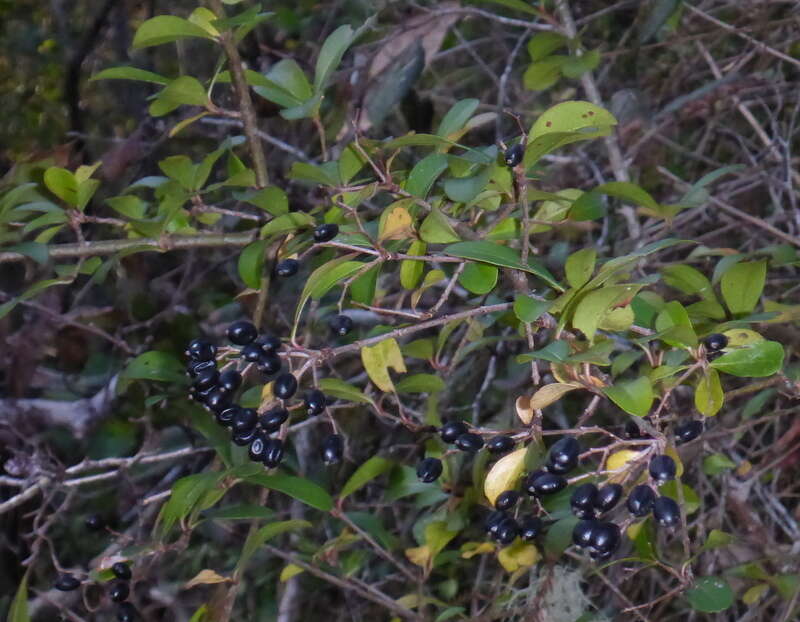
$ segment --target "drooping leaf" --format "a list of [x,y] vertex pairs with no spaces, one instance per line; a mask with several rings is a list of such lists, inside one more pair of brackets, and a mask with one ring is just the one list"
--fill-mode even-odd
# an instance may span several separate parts
[[447,218],[439,209],[433,208],[426,218],[422,222],[419,229],[420,238],[425,242],[432,243],[448,243],[460,241],[460,239]]
[[361,488],[374,479],[387,472],[394,466],[395,462],[379,456],[373,456],[361,465],[351,476],[345,484],[340,493],[339,499],[343,500]]
[[247,286],[253,289],[259,289],[264,262],[264,252],[267,242],[266,240],[257,240],[244,248],[240,254],[238,262],[238,271],[239,275]]
[[570,286],[577,289],[581,287],[588,282],[594,270],[597,254],[595,249],[591,248],[585,248],[571,254],[567,259],[565,265],[566,279]]
[[551,383],[541,387],[530,397],[530,407],[535,410],[542,409],[554,403],[562,398],[566,393],[583,387],[579,384],[557,383]]
[[478,107],[479,103],[478,99],[471,98],[461,100],[455,103],[445,115],[442,119],[436,132],[436,136],[447,137],[462,129]]
[[323,44],[318,57],[315,68],[314,89],[317,92],[321,92],[327,85],[329,78],[339,65],[344,54],[352,43],[356,34],[350,25],[342,25],[334,31],[328,36]]
[[469,242],[459,242],[448,246],[441,251],[447,255],[478,261],[512,269],[520,270],[532,273],[559,291],[564,291],[553,275],[543,266],[532,260],[526,266],[521,260],[517,251],[506,246],[486,241],[471,241]]
[[436,393],[444,390],[446,385],[441,377],[433,374],[419,373],[404,378],[396,384],[396,389],[398,393]]

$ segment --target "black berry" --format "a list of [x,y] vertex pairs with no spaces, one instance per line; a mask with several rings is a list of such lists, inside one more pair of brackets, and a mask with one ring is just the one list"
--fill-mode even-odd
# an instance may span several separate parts
[[260,345],[253,343],[251,343],[244,346],[241,351],[241,357],[247,361],[250,362],[256,363],[260,361],[264,355],[264,351]]
[[127,600],[130,593],[129,583],[122,581],[118,581],[113,583],[109,589],[109,596],[112,601],[119,603]]
[[216,414],[216,419],[219,424],[225,426],[231,426],[236,415],[242,410],[240,406],[234,405]]
[[618,503],[622,496],[623,492],[622,485],[613,483],[603,486],[598,491],[595,500],[595,508],[601,512],[605,512],[611,510]]
[[495,501],[496,510],[507,511],[514,507],[519,499],[519,493],[514,490],[507,490],[498,495]]
[[251,408],[241,408],[235,414],[232,421],[232,428],[234,432],[240,434],[248,432],[254,429],[258,420],[257,412]]
[[524,155],[524,146],[519,143],[514,145],[513,145],[506,150],[504,156],[504,160],[506,165],[511,168],[515,167],[522,162]]
[[429,457],[422,460],[417,467],[417,475],[420,480],[425,483],[430,483],[438,479],[442,473],[443,467],[441,460],[434,457]]
[[690,420],[675,427],[674,433],[675,433],[676,442],[680,444],[689,442],[697,438],[702,434],[704,427],[702,421],[696,420]]
[[263,433],[256,433],[248,448],[248,455],[250,460],[258,462],[263,461],[264,450],[265,450],[267,438]]
[[626,505],[630,513],[637,517],[643,517],[648,515],[652,509],[656,498],[655,493],[651,487],[647,485],[637,485],[629,494]]
[[454,443],[459,436],[468,432],[467,426],[463,422],[455,420],[457,421],[449,421],[444,423],[440,430],[440,436],[443,441],[447,443]]
[[498,455],[506,453],[510,451],[514,448],[515,444],[514,440],[510,436],[500,435],[492,438],[487,444],[487,448],[492,454],[496,454]]
[[294,275],[298,272],[299,267],[299,263],[297,260],[290,258],[281,261],[277,264],[276,269],[276,274],[281,277],[290,277]]
[[498,528],[502,521],[509,517],[508,516],[507,513],[499,510],[495,510],[489,514],[484,523],[485,530],[491,535],[496,534]]
[[112,565],[111,569],[116,578],[122,580],[131,580],[132,574],[130,567],[127,563],[121,562],[117,562]]
[[88,529],[92,531],[99,531],[104,529],[106,523],[102,517],[98,514],[91,514],[85,518],[85,524]]
[[625,436],[630,439],[637,439],[646,437],[639,425],[633,420],[628,420],[625,425]]
[[330,241],[338,235],[339,229],[338,225],[330,223],[322,224],[315,228],[313,235],[314,241],[318,243],[322,243]]
[[242,376],[237,370],[229,370],[222,372],[219,376],[218,383],[219,389],[230,392],[236,391],[241,385],[242,381]]
[[263,461],[266,467],[271,468],[277,467],[283,458],[284,452],[283,442],[279,439],[271,438],[267,440],[265,447]]
[[201,392],[210,388],[216,387],[219,381],[219,373],[214,369],[207,369],[197,374],[193,382],[193,386],[199,391]]
[[266,376],[271,376],[277,373],[281,368],[281,358],[273,351],[271,352],[262,352],[257,361],[257,369]]
[[333,333],[339,336],[345,336],[352,330],[353,322],[351,318],[345,315],[335,315],[329,321],[329,326]]
[[620,544],[620,529],[618,525],[611,523],[600,523],[593,528],[591,535],[591,540],[590,547],[594,549],[594,552],[601,554],[607,554],[615,552]]
[[283,373],[276,378],[273,385],[273,392],[276,397],[285,400],[290,398],[295,394],[298,385],[296,377],[290,373]]
[[204,403],[210,410],[216,413],[221,412],[230,407],[232,400],[231,395],[225,391],[221,391],[218,389],[213,389],[205,398]]
[[238,446],[245,446],[250,445],[257,435],[258,433],[257,428],[252,429],[247,431],[235,432],[232,437],[232,441]]
[[136,610],[131,603],[125,602],[118,605],[116,615],[118,622],[133,622],[136,618],[137,614]]
[[272,335],[263,335],[256,339],[255,343],[261,347],[264,352],[274,352],[280,348],[282,344],[281,340],[277,337]]
[[543,526],[542,520],[538,517],[525,517],[519,524],[519,534],[522,539],[526,541],[532,541],[542,532]]
[[187,356],[196,361],[208,361],[214,359],[217,351],[216,346],[205,340],[201,339],[196,339],[191,341],[187,348],[186,353]]
[[507,516],[498,526],[494,536],[498,543],[505,545],[511,544],[519,533],[519,527],[515,520]]
[[571,436],[566,436],[557,441],[550,449],[548,456],[547,468],[550,472],[558,474],[563,474],[573,469],[577,464],[580,451],[580,446],[577,440]]
[[308,415],[317,415],[324,411],[326,404],[326,398],[322,391],[317,389],[313,389],[306,392],[304,398],[304,402]]
[[232,323],[227,330],[227,337],[232,344],[243,346],[252,343],[258,335],[258,332],[255,326],[251,322],[244,320],[243,320]]
[[564,489],[567,485],[567,481],[563,476],[551,473],[535,472],[527,477],[525,483],[525,487],[529,494],[536,496],[542,496],[556,493]]
[[719,333],[715,333],[717,334],[712,334],[705,338],[703,343],[708,351],[715,352],[724,349],[728,344],[728,339],[726,335]]
[[191,360],[187,366],[187,371],[190,377],[195,378],[202,372],[208,370],[216,370],[217,366],[216,360],[201,361],[197,361]]
[[283,408],[274,408],[261,415],[259,422],[264,431],[268,433],[272,433],[278,430],[281,426],[289,417],[289,411]]
[[600,524],[597,520],[580,520],[575,526],[572,533],[572,543],[581,548],[585,548],[591,546],[593,541],[594,531]]
[[344,447],[343,438],[337,434],[332,434],[326,438],[322,446],[322,459],[325,465],[331,465],[339,463],[342,459]]
[[475,452],[481,449],[484,444],[482,437],[476,434],[467,432],[458,436],[455,441],[455,446],[462,451],[469,452]]
[[53,585],[54,588],[60,591],[73,591],[79,588],[81,584],[80,580],[71,574],[65,573],[59,575]]
[[672,527],[676,525],[680,522],[680,508],[676,501],[669,497],[662,496],[655,500],[653,507],[653,512],[654,518],[657,524],[663,527]]
[[572,512],[575,516],[581,519],[589,519],[594,518],[594,508],[596,501],[598,490],[595,484],[591,483],[586,483],[577,487],[574,491],[570,499],[570,503]]
[[661,483],[674,479],[676,475],[677,470],[675,462],[672,457],[665,455],[656,455],[651,460],[649,466],[649,472],[652,478],[658,482]]

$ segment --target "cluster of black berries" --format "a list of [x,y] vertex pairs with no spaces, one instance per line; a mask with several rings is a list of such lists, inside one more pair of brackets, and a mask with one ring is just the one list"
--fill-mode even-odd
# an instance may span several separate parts
[[[313,238],[316,243],[322,243],[329,242],[338,235],[339,231],[338,225],[331,223],[328,223],[317,226],[313,233]],[[298,272],[300,264],[296,259],[292,258],[282,259],[276,266],[275,271],[279,277],[289,277],[293,276]]]
[[[236,321],[227,328],[227,338],[235,348],[221,354],[223,358],[230,354],[233,358],[224,365],[237,364],[236,359],[244,363],[244,370],[232,369],[219,371],[216,346],[202,339],[194,339],[185,351],[190,360],[186,370],[192,380],[190,395],[214,413],[217,423],[231,430],[233,442],[239,446],[247,446],[250,459],[262,463],[268,468],[278,467],[284,456],[284,440],[270,436],[278,431],[289,418],[289,410],[285,404],[297,393],[298,385],[296,377],[290,372],[281,373],[282,362],[279,354],[281,340],[273,336],[259,336],[256,327],[248,321]],[[243,407],[235,403],[236,392],[242,385],[243,375],[252,365],[264,379],[273,378],[272,394],[283,403],[260,414],[256,409]],[[343,441],[339,435],[332,434],[323,442],[322,457],[326,465],[340,462],[343,452]],[[304,411],[310,416],[320,415],[327,406],[326,396],[318,389],[310,389],[303,396]]]
[[[116,579],[108,587],[107,593],[111,601],[116,604],[116,617],[119,622],[133,622],[137,616],[136,608],[128,600],[130,593],[130,584],[132,573],[129,564],[122,562],[117,562],[112,565],[111,570]],[[54,584],[54,588],[63,591],[73,591],[81,587],[81,581],[71,573],[64,573],[59,575]]]

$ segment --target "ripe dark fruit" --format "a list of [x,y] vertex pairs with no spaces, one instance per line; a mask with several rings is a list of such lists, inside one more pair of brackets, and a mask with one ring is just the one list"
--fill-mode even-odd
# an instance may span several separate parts
[[563,476],[550,473],[540,473],[536,472],[526,478],[525,486],[529,494],[536,496],[541,496],[554,494],[565,488],[567,484],[567,480]]
[[511,544],[519,533],[519,527],[515,520],[507,516],[498,526],[494,536],[498,543],[505,545]]
[[112,565],[111,569],[116,578],[122,580],[131,580],[132,574],[130,567],[127,563],[121,562],[117,562]]
[[507,513],[499,510],[495,510],[489,514],[484,523],[485,530],[491,535],[496,534],[498,526],[508,517]]
[[117,581],[110,586],[109,595],[112,601],[119,603],[127,600],[130,593],[129,583],[122,581]]
[[323,412],[326,406],[326,398],[322,391],[317,389],[313,389],[306,392],[304,398],[304,402],[308,415],[317,415]]
[[258,332],[255,326],[251,322],[244,320],[243,320],[232,323],[227,330],[227,337],[232,344],[243,346],[252,343],[258,335]]
[[263,461],[264,453],[266,446],[267,438],[265,435],[257,433],[250,444],[248,454],[250,460],[258,462]]
[[592,530],[591,542],[590,546],[599,553],[613,553],[619,547],[620,541],[620,528],[616,524],[610,523],[601,523]]
[[330,241],[338,235],[339,229],[338,225],[330,223],[322,224],[315,228],[313,235],[314,241],[318,243],[324,243]]
[[580,451],[580,445],[574,437],[568,436],[559,440],[549,449],[547,466],[549,471],[558,474],[563,474],[573,469],[577,464]]
[[296,377],[290,373],[283,373],[276,378],[273,385],[273,392],[276,397],[286,400],[290,398],[295,394],[298,385]]
[[425,483],[430,483],[439,478],[443,470],[442,461],[434,457],[429,457],[422,460],[417,467],[417,475],[420,480]]
[[502,511],[508,511],[514,507],[519,499],[519,493],[514,490],[507,490],[498,495],[495,501],[495,508]]
[[218,372],[214,369],[207,369],[197,374],[193,382],[193,386],[199,391],[203,391],[210,388],[217,386],[220,377]]
[[524,146],[519,143],[514,145],[513,145],[506,150],[504,156],[504,160],[506,165],[511,168],[515,167],[522,162],[524,155]]
[[216,413],[221,412],[230,407],[232,399],[229,393],[215,389],[208,394],[205,399],[205,405],[212,411]]
[[712,334],[705,338],[703,343],[708,351],[714,352],[719,351],[725,348],[728,344],[728,339],[726,335],[719,333],[715,334]]
[[242,380],[241,374],[235,370],[229,370],[219,374],[218,385],[220,389],[230,392],[236,391],[241,386]]
[[581,548],[585,548],[591,546],[595,529],[601,524],[595,520],[581,520],[575,526],[572,533],[572,543]]
[[206,370],[216,370],[217,365],[215,360],[199,361],[193,361],[195,360],[189,362],[187,366],[187,371],[190,377],[195,378],[202,372]]
[[652,509],[656,498],[656,494],[650,486],[646,485],[637,485],[631,492],[628,497],[626,505],[631,514],[637,517],[643,517],[648,515]]
[[322,459],[325,465],[332,465],[341,462],[344,448],[343,438],[337,434],[332,434],[326,438],[322,446]]
[[578,486],[573,492],[570,499],[570,504],[573,508],[577,507],[584,508],[591,508],[595,505],[598,493],[598,489],[596,485],[592,483],[585,483]]
[[689,442],[697,438],[702,434],[704,427],[703,423],[698,420],[690,420],[675,427],[674,433],[675,433],[676,442],[680,444]]
[[458,436],[455,441],[455,446],[462,451],[469,452],[475,452],[481,449],[484,444],[482,437],[476,434],[467,432]]
[[253,343],[244,346],[241,351],[241,357],[249,362],[257,363],[261,360],[264,355],[264,352],[260,345]]
[[72,575],[67,573],[59,575],[53,585],[55,589],[62,591],[72,591],[77,589],[81,586],[81,581]]
[[118,605],[116,615],[118,622],[132,622],[136,619],[137,615],[136,609],[134,608],[132,604],[128,602],[125,602]]
[[636,422],[632,420],[628,420],[625,425],[625,436],[630,439],[635,439],[642,438],[643,436],[642,430]]
[[444,423],[440,430],[440,436],[443,441],[447,443],[454,443],[459,436],[468,432],[467,425],[460,421],[449,421]]
[[259,345],[264,352],[274,352],[280,348],[282,344],[280,338],[270,335],[264,335],[257,338],[255,342],[258,346]]
[[235,433],[245,433],[254,429],[258,420],[257,412],[251,408],[241,408],[234,416],[232,423],[232,428]]
[[542,520],[538,517],[526,517],[519,524],[519,534],[522,539],[526,541],[533,541],[542,531],[543,525]]
[[276,408],[268,411],[260,417],[259,422],[264,431],[268,433],[272,433],[278,430],[281,426],[289,417],[289,412],[283,408]]
[[606,512],[614,508],[622,497],[623,489],[621,485],[612,483],[604,486],[599,489],[595,498],[595,508],[601,512]]
[[276,269],[276,274],[281,277],[290,277],[294,275],[298,272],[299,266],[299,262],[294,259],[289,258],[281,261],[277,264]]
[[231,426],[235,417],[242,409],[238,405],[234,405],[217,414],[216,419],[219,424],[225,426]]
[[281,358],[274,352],[262,352],[257,361],[257,370],[266,376],[271,376],[277,373],[281,368]]
[[331,317],[329,321],[329,325],[332,332],[340,337],[348,334],[353,329],[353,322],[351,318],[342,314]]
[[191,341],[187,348],[186,353],[187,356],[196,361],[208,361],[214,359],[217,351],[216,346],[202,339],[196,339]]
[[493,454],[500,455],[509,452],[514,448],[515,444],[514,440],[508,436],[500,435],[492,438],[486,445],[488,450]]
[[105,528],[105,522],[101,516],[97,514],[91,514],[85,518],[85,524],[88,529],[92,531],[99,531]]
[[669,481],[675,478],[677,469],[674,459],[667,455],[657,455],[652,458],[649,465],[649,472],[652,478],[661,483]]
[[676,501],[668,497],[662,496],[655,500],[653,508],[653,513],[656,523],[663,527],[672,527],[677,525],[680,521],[680,508]]
[[280,463],[284,454],[284,449],[283,442],[279,439],[271,438],[267,440],[265,447],[263,461],[266,467],[271,468],[277,467]]
[[232,437],[232,441],[238,446],[246,446],[252,443],[252,442],[258,433],[256,428],[254,428],[248,431],[235,432]]

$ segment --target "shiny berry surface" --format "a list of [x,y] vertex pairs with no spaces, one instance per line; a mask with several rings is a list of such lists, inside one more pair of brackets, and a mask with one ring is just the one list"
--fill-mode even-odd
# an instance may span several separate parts
[[288,258],[279,262],[276,267],[276,274],[280,277],[286,278],[293,276],[298,272],[299,267],[299,263],[296,259]]
[[313,389],[306,392],[304,396],[304,403],[308,415],[317,415],[323,412],[326,406],[326,398],[323,392],[318,389]]
[[235,433],[242,433],[250,431],[255,427],[258,420],[257,412],[251,408],[241,408],[235,414],[232,421],[231,426]]
[[581,520],[574,526],[572,534],[572,543],[581,548],[585,548],[591,546],[595,529],[601,524],[595,520]]
[[547,469],[552,472],[558,474],[564,474],[577,466],[580,450],[580,445],[574,437],[568,436],[562,438],[553,445],[548,452]]
[[137,614],[136,610],[131,603],[125,602],[118,605],[116,613],[116,617],[118,622],[132,622],[137,619]]
[[669,481],[675,478],[677,470],[676,464],[673,458],[667,455],[657,455],[652,458],[649,465],[649,472],[652,478],[661,483]]
[[521,163],[524,157],[524,146],[519,143],[514,145],[513,145],[506,150],[504,154],[504,161],[506,165],[511,168],[515,167]]
[[241,386],[242,380],[241,374],[235,370],[227,370],[219,374],[218,385],[220,389],[230,392],[236,391]]
[[679,524],[680,520],[680,508],[678,504],[673,498],[662,496],[655,500],[653,507],[653,515],[657,524],[663,527],[673,527]]
[[631,490],[626,503],[628,509],[631,514],[637,517],[643,517],[648,515],[652,509],[656,498],[656,494],[650,486],[646,485],[638,485]]
[[53,585],[54,588],[60,591],[73,591],[79,588],[81,584],[80,580],[71,574],[65,573],[59,575]]
[[458,421],[448,421],[443,424],[440,430],[440,436],[443,441],[447,443],[454,443],[459,436],[468,432],[468,428],[465,423]]
[[236,415],[242,410],[240,406],[234,405],[216,414],[216,419],[219,424],[225,426],[231,426]]
[[248,362],[254,363],[258,363],[264,355],[264,352],[260,345],[253,343],[244,346],[241,351],[241,357]]
[[705,347],[708,351],[715,352],[723,349],[727,346],[729,341],[726,335],[719,333],[712,334],[705,338],[703,342]]
[[92,531],[100,531],[104,529],[106,524],[103,518],[98,514],[91,514],[86,517],[84,521],[87,528]]
[[215,387],[218,385],[220,375],[216,369],[208,369],[200,372],[196,375],[192,384],[199,391],[203,391],[210,388]]
[[289,411],[283,408],[275,408],[266,412],[259,418],[259,422],[264,431],[268,433],[276,432],[289,417]]
[[243,346],[252,343],[258,335],[258,332],[254,324],[246,320],[243,320],[232,323],[227,330],[227,339],[233,344]]
[[283,442],[279,439],[271,438],[267,440],[264,452],[263,462],[266,467],[271,468],[277,467],[283,459],[284,453],[284,447]]
[[599,488],[595,500],[595,508],[601,512],[605,512],[614,508],[620,500],[623,494],[623,488],[620,484],[612,483]]
[[514,441],[510,436],[500,435],[494,437],[487,442],[486,446],[489,452],[493,454],[499,455],[507,453],[513,449],[515,445]]
[[341,462],[344,450],[344,444],[342,436],[335,434],[330,434],[324,441],[322,447],[322,459],[324,464],[331,465]]
[[296,377],[290,373],[283,373],[276,378],[273,384],[273,394],[280,399],[289,399],[296,393],[298,385]]
[[130,588],[128,583],[124,581],[116,581],[110,587],[108,593],[111,600],[118,603],[127,600],[130,593]]
[[196,339],[191,341],[187,348],[186,353],[187,356],[196,361],[208,361],[213,359],[216,355],[217,350],[216,346],[205,340],[201,339]]
[[232,399],[229,393],[215,389],[208,394],[204,401],[205,405],[213,412],[220,412],[230,407]]
[[481,449],[484,444],[482,437],[476,434],[467,432],[458,436],[455,441],[455,446],[462,451],[469,452],[475,452]]
[[329,326],[332,332],[336,335],[342,337],[350,333],[353,327],[353,321],[349,316],[343,315],[335,315],[329,321]]
[[495,535],[494,536],[495,540],[502,545],[508,545],[512,543],[519,533],[519,526],[512,518],[508,517],[498,525]]
[[577,507],[584,508],[592,508],[596,502],[598,491],[597,486],[593,483],[584,483],[575,488],[570,498],[570,504],[573,508]]
[[620,545],[621,537],[620,527],[615,524],[606,522],[598,524],[592,531],[590,546],[600,553],[615,552]]
[[233,443],[237,445],[243,447],[248,445],[252,443],[258,433],[257,428],[252,429],[247,431],[237,432],[233,433],[232,438]]
[[264,453],[266,446],[267,438],[264,434],[256,433],[249,446],[248,453],[250,460],[258,462],[263,461]]
[[274,352],[280,349],[282,344],[281,340],[277,337],[272,335],[263,335],[258,337],[255,341],[256,344],[259,345],[264,352]]
[[526,541],[531,541],[538,537],[542,533],[543,527],[543,521],[538,517],[526,517],[519,522],[519,534],[522,539]]
[[514,490],[507,490],[498,495],[495,501],[495,506],[497,510],[506,511],[510,510],[515,506],[519,499],[519,493]]
[[427,457],[418,464],[416,472],[419,479],[425,483],[430,483],[438,479],[442,473],[443,467],[441,460],[434,457]]
[[676,443],[681,444],[689,442],[699,437],[702,433],[704,429],[704,425],[702,421],[696,420],[691,420],[682,423],[676,426],[674,431]]
[[281,358],[274,352],[262,352],[256,362],[256,366],[259,372],[265,376],[269,377],[279,372],[282,366]]
[[564,489],[567,485],[567,481],[563,476],[551,473],[542,473],[537,475],[534,472],[533,477],[529,477],[526,481],[526,489],[529,494],[536,496],[544,496],[554,494]]
[[116,578],[122,580],[131,580],[132,574],[130,567],[127,563],[123,562],[117,562],[112,565],[111,569]]
[[338,225],[330,223],[326,223],[315,228],[313,235],[314,241],[318,243],[324,243],[332,240],[338,235],[339,231]]

